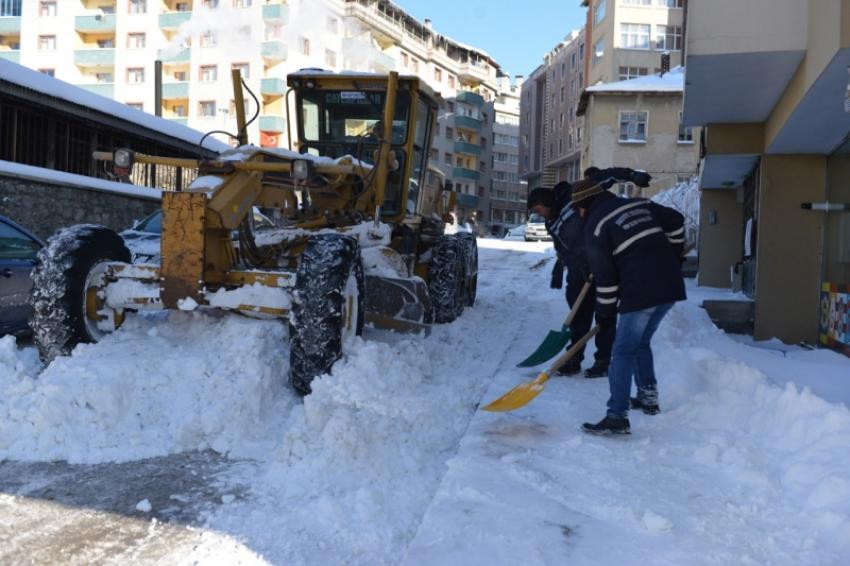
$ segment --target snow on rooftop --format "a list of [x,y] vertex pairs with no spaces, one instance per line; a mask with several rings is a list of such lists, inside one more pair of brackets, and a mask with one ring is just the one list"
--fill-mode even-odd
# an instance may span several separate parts
[[591,93],[602,92],[683,92],[684,82],[684,67],[678,66],[665,73],[663,77],[659,74],[644,76],[633,79],[615,82],[598,84],[587,88],[586,91]]
[[[174,138],[193,144],[199,144],[204,133],[189,127],[132,108],[124,104],[55,78],[4,59],[0,59],[0,79],[101,112]],[[231,148],[230,146],[218,140],[208,137],[204,141],[204,148],[218,152]]]
[[115,182],[97,178],[5,161],[0,160],[0,176],[9,176],[78,188],[82,188],[122,195],[161,200],[161,191],[157,189],[137,186],[132,184]]

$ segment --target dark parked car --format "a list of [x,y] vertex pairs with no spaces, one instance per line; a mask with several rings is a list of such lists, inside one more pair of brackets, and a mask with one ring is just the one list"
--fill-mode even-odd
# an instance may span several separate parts
[[27,302],[32,283],[30,274],[37,261],[37,252],[46,244],[36,236],[7,218],[0,216],[0,335],[24,333],[28,331],[28,321],[33,311]]

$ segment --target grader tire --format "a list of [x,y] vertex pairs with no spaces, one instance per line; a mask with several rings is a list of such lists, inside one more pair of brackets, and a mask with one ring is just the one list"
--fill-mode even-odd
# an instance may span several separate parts
[[464,268],[464,251],[459,239],[451,235],[443,235],[438,238],[432,248],[432,256],[429,269],[429,291],[432,303],[432,321],[436,323],[451,323],[462,313],[464,306],[463,290]]
[[465,305],[470,307],[474,305],[476,299],[477,293],[478,255],[477,241],[475,235],[470,233],[458,233],[457,236],[464,250],[465,270],[464,286],[465,298]]
[[311,394],[311,383],[315,377],[330,372],[332,365],[342,357],[344,344],[350,336],[362,334],[365,318],[363,308],[363,299],[365,295],[363,271],[358,242],[355,238],[338,234],[324,234],[311,237],[300,260],[292,302],[292,309],[289,323],[290,343],[290,383],[297,392],[303,395]]
[[38,254],[38,263],[32,273],[33,285],[28,299],[34,310],[31,325],[35,343],[42,361],[48,363],[58,356],[68,355],[78,343],[96,343],[101,336],[86,318],[85,286],[90,273],[101,263],[114,261],[131,262],[130,253],[120,236],[113,231],[102,226],[88,224],[62,229],[50,238],[47,244]]

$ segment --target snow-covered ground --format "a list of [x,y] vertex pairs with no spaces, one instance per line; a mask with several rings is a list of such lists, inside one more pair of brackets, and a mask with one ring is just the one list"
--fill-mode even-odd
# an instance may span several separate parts
[[0,562],[296,564],[746,564],[848,564],[850,555],[850,410],[850,360],[831,352],[748,342],[717,331],[695,301],[679,304],[664,321],[654,342],[663,413],[652,417],[633,412],[631,437],[599,438],[582,435],[579,424],[603,417],[607,381],[554,377],[535,401],[512,414],[478,412],[477,407],[536,374],[515,367],[566,314],[562,291],[548,289],[552,244],[482,239],[478,303],[453,324],[436,327],[427,339],[370,330],[302,402],[284,384],[289,359],[284,325],[229,315],[177,312],[130,318],[120,332],[41,369],[33,348],[17,346],[10,336],[0,342]]

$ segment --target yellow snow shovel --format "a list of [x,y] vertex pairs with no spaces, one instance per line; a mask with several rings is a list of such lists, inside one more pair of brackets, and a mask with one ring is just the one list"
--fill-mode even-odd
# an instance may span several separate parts
[[569,360],[594,336],[600,331],[599,325],[593,327],[590,331],[568,350],[559,357],[555,361],[547,370],[542,372],[532,381],[518,385],[504,395],[485,406],[483,410],[494,412],[507,412],[523,407],[540,394],[544,388],[545,382],[549,379],[550,375],[556,371]]
[[586,281],[566,318],[560,331],[549,331],[543,342],[528,358],[517,364],[517,367],[532,367],[540,364],[550,359],[556,355],[564,348],[571,338],[571,332],[569,327],[590,288],[592,277]]

